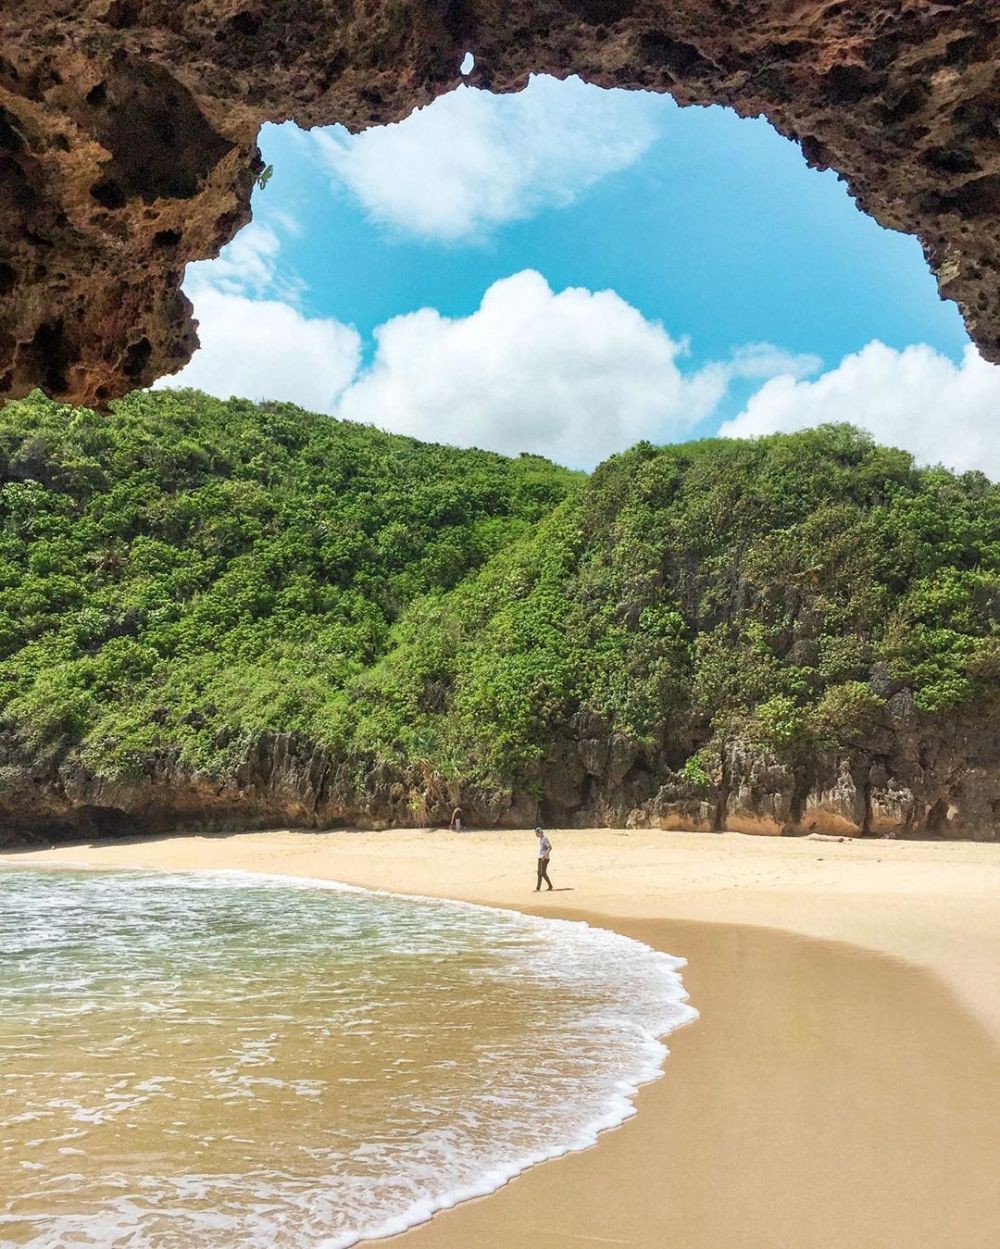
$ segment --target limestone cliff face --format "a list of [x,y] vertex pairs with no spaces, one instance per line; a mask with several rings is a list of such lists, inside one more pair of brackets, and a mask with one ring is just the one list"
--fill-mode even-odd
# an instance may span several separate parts
[[518,90],[530,72],[576,73],[597,84],[670,92],[683,104],[723,103],[746,115],[765,114],[783,134],[799,141],[810,164],[839,171],[863,209],[885,225],[919,237],[945,297],[958,300],[972,337],[987,358],[1000,361],[1000,40],[994,0],[943,0],[931,3],[740,0],[262,0],[3,0],[0,26],[0,396],[20,396],[35,386],[68,401],[97,405],[183,366],[198,343],[190,306],[179,290],[185,262],[214,255],[249,218],[250,192],[261,167],[255,140],[263,121],[292,119],[304,126],[341,122],[354,129],[398,119],[456,84],[465,51],[476,54],[475,82],[496,91]]
[[601,734],[592,718],[588,732],[599,736],[575,736],[560,743],[541,772],[539,806],[545,818],[560,825],[600,825],[691,830],[725,830],[776,835],[816,832],[839,835],[939,836],[990,841],[1000,836],[1000,745],[997,734],[979,721],[919,717],[907,695],[890,700],[882,723],[848,749],[806,752],[790,764],[739,738],[727,740],[707,770],[705,783],[693,783],[667,758],[612,734]]
[[529,827],[539,819],[561,827],[605,826],[739,832],[773,835],[817,832],[848,836],[931,836],[985,840],[1000,838],[1000,742],[996,732],[977,722],[920,720],[904,696],[887,714],[883,724],[849,750],[813,753],[789,765],[739,739],[728,740],[707,772],[707,783],[693,783],[660,754],[608,729],[599,717],[581,712],[554,743],[529,787],[502,790],[446,781],[418,770],[347,761],[295,734],[263,734],[250,745],[243,761],[229,777],[211,778],[183,769],[173,757],[150,758],[142,776],[115,784],[93,776],[72,757],[45,762],[20,753],[13,739],[0,742],[4,764],[0,794],[0,843],[193,830],[198,831],[268,827],[423,827],[447,823],[454,803],[462,803],[468,824],[489,827]]
[[488,825],[526,826],[537,819],[538,805],[526,796],[448,784],[438,778],[377,763],[364,769],[293,733],[262,734],[249,745],[242,763],[228,777],[209,777],[185,768],[170,754],[148,759],[141,776],[115,783],[93,775],[73,757],[44,761],[24,751],[9,737],[0,740],[0,844],[190,830],[250,829],[280,825],[308,828],[351,826],[370,828],[446,824],[456,802],[463,801],[469,818]]

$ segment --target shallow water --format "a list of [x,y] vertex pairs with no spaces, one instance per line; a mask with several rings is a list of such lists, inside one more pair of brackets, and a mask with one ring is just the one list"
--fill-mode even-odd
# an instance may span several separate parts
[[502,911],[235,874],[11,871],[0,873],[0,1246],[121,1246],[133,1249],[341,1246],[403,1229],[464,1198],[493,1190],[527,1165],[591,1143],[598,1131],[627,1117],[636,1085],[658,1075],[665,1051],[658,1037],[692,1017],[677,973],[682,962],[602,929]]

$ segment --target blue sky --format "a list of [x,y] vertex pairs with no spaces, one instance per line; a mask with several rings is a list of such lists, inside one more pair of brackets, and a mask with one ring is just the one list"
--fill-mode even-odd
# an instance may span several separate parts
[[[509,450],[534,450],[585,466],[643,436],[662,442],[714,432],[752,434],[847,418],[929,460],[946,459],[962,468],[1000,461],[1000,381],[972,350],[955,305],[941,301],[916,240],[884,230],[858,210],[837,176],[808,169],[799,150],[760,119],[745,120],[722,108],[680,109],[668,98],[536,79],[522,96],[498,97],[464,87],[399,125],[352,137],[338,128],[305,134],[291,125],[265,127],[259,143],[274,176],[254,198],[255,222],[217,261],[189,267],[188,286],[202,322],[203,349],[179,379],[220,393],[279,398],[426,437]],[[965,421],[962,455],[932,427],[943,405]]]

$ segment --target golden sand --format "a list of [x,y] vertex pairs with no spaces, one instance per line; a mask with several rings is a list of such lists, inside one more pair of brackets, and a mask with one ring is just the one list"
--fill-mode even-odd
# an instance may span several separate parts
[[285,873],[585,918],[688,958],[685,983],[702,1019],[671,1037],[665,1078],[640,1093],[637,1116],[583,1153],[535,1168],[492,1197],[460,1206],[398,1239],[410,1249],[557,1249],[606,1245],[668,1249],[998,1249],[1000,1227],[1000,845],[916,842],[836,842],[612,830],[554,830],[552,871],[557,893],[534,894],[531,833],[265,833],[106,844],[16,855],[18,864],[72,861],[103,866],[234,868]]

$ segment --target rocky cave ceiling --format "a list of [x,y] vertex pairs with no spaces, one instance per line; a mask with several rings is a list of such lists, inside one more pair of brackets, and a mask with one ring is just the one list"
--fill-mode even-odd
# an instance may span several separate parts
[[190,304],[180,291],[185,262],[214,256],[248,219],[251,190],[261,166],[255,140],[262,122],[292,119],[303,127],[341,122],[353,129],[394,121],[456,85],[466,50],[477,58],[470,81],[495,91],[518,90],[531,72],[578,75],[600,85],[670,92],[682,104],[725,103],[744,116],[763,114],[785,135],[799,142],[809,164],[842,174],[860,207],[884,225],[919,237],[943,295],[958,302],[973,340],[986,358],[1000,362],[1000,9],[997,0],[411,0],[1,0],[0,31],[0,398],[22,395],[36,386],[62,400],[97,405],[182,367],[198,344]]

